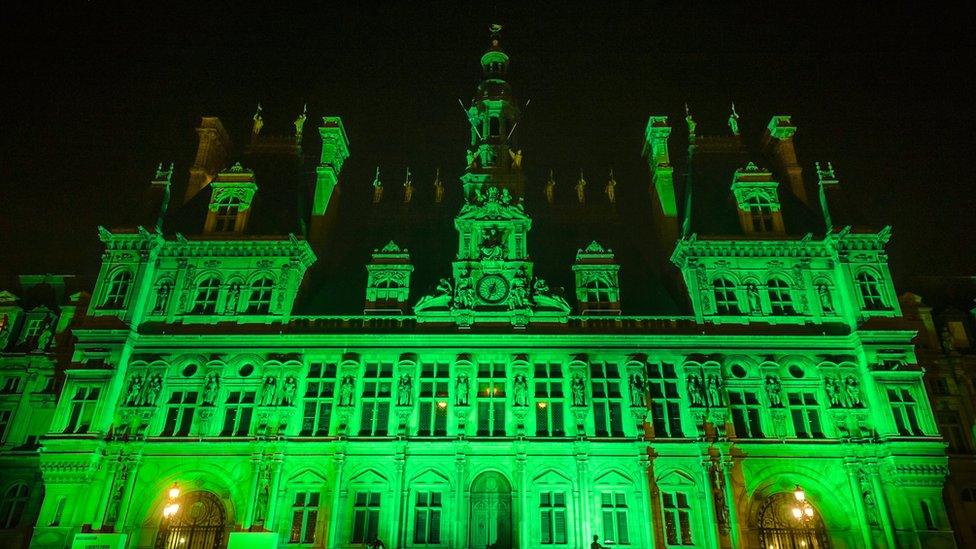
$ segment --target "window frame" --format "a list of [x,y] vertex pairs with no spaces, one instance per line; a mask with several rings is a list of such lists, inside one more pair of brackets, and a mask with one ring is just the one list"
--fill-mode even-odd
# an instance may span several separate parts
[[222,282],[218,276],[211,275],[200,279],[195,286],[195,292],[193,304],[189,314],[198,315],[215,315],[219,299],[222,286]]
[[107,281],[104,297],[102,301],[102,308],[110,310],[120,310],[126,308],[131,291],[133,280],[133,274],[131,270],[124,268],[115,270]]
[[248,301],[246,310],[246,314],[253,315],[265,315],[270,314],[275,285],[275,280],[270,276],[264,275],[251,282],[249,286]]

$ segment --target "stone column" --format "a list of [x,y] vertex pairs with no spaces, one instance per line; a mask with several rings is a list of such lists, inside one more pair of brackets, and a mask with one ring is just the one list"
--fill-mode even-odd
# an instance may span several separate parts
[[137,476],[141,470],[141,466],[142,458],[141,454],[130,455],[129,468],[129,474],[120,505],[119,515],[117,519],[115,527],[116,531],[122,531],[126,525],[129,511]]
[[456,453],[455,460],[455,468],[457,492],[456,493],[455,504],[456,514],[454,538],[456,547],[463,549],[468,548],[467,524],[468,520],[467,503],[470,498],[470,488],[466,477],[467,469],[467,458],[462,449]]
[[720,542],[717,527],[718,523],[715,505],[714,497],[712,493],[712,485],[709,472],[712,462],[710,456],[701,456],[699,475],[701,486],[699,493],[699,501],[705,501],[705,532],[708,541],[705,546],[714,547],[720,547]]
[[872,548],[872,535],[870,527],[870,522],[865,509],[864,502],[858,475],[859,465],[856,459],[852,458],[847,458],[844,462],[845,468],[847,472],[849,484],[853,499],[855,512],[860,529],[863,543],[865,548]]
[[262,460],[260,455],[252,455],[250,461],[252,474],[251,474],[249,494],[250,494],[247,502],[245,512],[241,525],[242,531],[248,531],[252,525],[254,517],[255,506],[257,499],[257,492],[261,470]]
[[894,533],[894,527],[886,493],[880,477],[879,464],[875,462],[866,464],[865,468],[868,472],[879,510],[879,518],[887,543],[887,547],[897,547],[896,539]]
[[519,526],[519,532],[518,547],[529,547],[529,541],[530,537],[528,506],[528,487],[526,467],[526,456],[524,451],[519,451],[516,461],[516,475],[519,515],[517,519]]
[[392,491],[394,496],[392,510],[392,520],[389,521],[389,531],[387,535],[387,539],[392,540],[395,547],[402,547],[406,543],[407,525],[403,517],[404,510],[407,506],[406,502],[408,497],[409,488],[404,480],[405,466],[405,458],[403,452],[398,452],[394,459],[394,474]]
[[332,503],[330,513],[330,521],[327,544],[327,548],[333,548],[337,546],[337,539],[340,520],[342,514],[342,508],[345,498],[345,490],[343,482],[343,472],[345,460],[345,453],[336,453],[333,458],[333,466],[335,470],[335,474],[333,482],[333,492]]
[[101,484],[98,498],[98,502],[92,522],[92,526],[93,530],[98,531],[102,528],[108,504],[115,478],[119,465],[118,459],[113,459],[106,464],[106,470],[104,480]]
[[577,481],[579,489],[574,492],[575,505],[580,511],[577,521],[577,530],[578,538],[584,545],[588,543],[592,535],[591,523],[593,518],[590,509],[590,503],[591,483],[589,478],[588,461],[588,448],[586,442],[577,442],[575,455],[577,468]]
[[642,454],[638,459],[638,468],[644,472],[645,477],[640,490],[640,496],[644,507],[647,520],[641,521],[643,524],[643,532],[644,540],[648,543],[648,547],[655,547],[654,531],[653,527],[655,519],[654,515],[653,506],[650,495],[650,488],[653,484],[653,473],[650,460],[647,454],[646,444],[641,444],[641,450]]
[[281,476],[283,465],[283,460],[281,454],[272,457],[272,477],[269,488],[269,499],[267,513],[264,526],[266,530],[277,531],[277,526],[279,522],[276,515],[279,504],[282,498],[285,494],[281,486]]

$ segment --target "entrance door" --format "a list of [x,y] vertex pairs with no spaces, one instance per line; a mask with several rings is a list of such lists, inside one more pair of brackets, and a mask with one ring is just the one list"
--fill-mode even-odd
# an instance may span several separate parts
[[472,485],[471,496],[470,542],[472,549],[510,549],[514,547],[512,532],[512,492],[510,484],[503,476],[495,472],[486,472],[476,478]]
[[156,542],[156,549],[219,549],[226,546],[225,532],[226,527],[224,506],[216,496],[210,492],[199,491],[186,494],[180,502],[180,509],[172,518],[163,520]]

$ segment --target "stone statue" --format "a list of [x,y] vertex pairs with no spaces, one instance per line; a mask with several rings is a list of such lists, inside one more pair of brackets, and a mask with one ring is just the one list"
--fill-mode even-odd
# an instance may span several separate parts
[[609,179],[605,187],[604,191],[608,198],[610,204],[615,204],[615,188],[617,184],[614,178],[613,171],[611,168],[610,172]]
[[822,312],[826,314],[834,312],[831,294],[829,289],[826,284],[819,284],[817,287],[817,292]]
[[439,176],[439,167],[436,173],[434,184],[435,199],[435,203],[439,204],[443,202],[445,190],[444,186]]
[[695,140],[696,132],[696,127],[697,125],[690,113],[690,110],[686,102],[685,107],[686,115],[685,119],[689,135],[689,140],[693,142]]
[[581,169],[580,177],[575,186],[575,191],[576,189],[578,203],[581,205],[585,204],[585,188],[587,184]]
[[255,136],[259,134],[264,124],[262,116],[262,108],[259,102],[256,111],[252,118],[253,118],[252,133]]
[[267,512],[269,499],[270,485],[270,469],[266,466],[262,466],[262,470],[260,473],[260,479],[258,485],[258,491],[255,508],[255,522],[263,523],[267,517]]
[[513,198],[510,192],[507,188],[503,188],[501,192],[501,196],[499,202],[505,205],[512,205],[513,201]]
[[859,385],[859,381],[852,375],[846,378],[845,383],[846,392],[848,401],[852,407],[858,407],[862,405],[861,392]]
[[411,202],[414,190],[412,183],[411,176],[411,172],[408,166],[406,174],[405,180],[403,184],[404,192],[403,202],[407,204]]
[[687,388],[691,405],[695,407],[704,407],[706,404],[704,388],[701,380],[699,376],[693,374],[687,377]]
[[520,148],[518,151],[514,152],[510,150],[509,151],[510,156],[512,160],[512,164],[511,165],[512,169],[520,170],[522,162],[522,151]]
[[526,307],[528,303],[528,291],[524,271],[520,269],[513,278],[508,298],[508,302],[510,310],[521,309]]
[[156,300],[153,312],[157,314],[165,314],[169,299],[170,294],[172,289],[170,283],[165,283],[160,285],[157,291]]
[[825,391],[828,401],[831,407],[839,407],[842,405],[841,398],[841,392],[840,383],[838,379],[834,377],[825,377],[824,379]]
[[572,402],[573,406],[586,406],[585,397],[585,382],[583,378],[579,373],[573,376],[571,383]]
[[467,150],[466,153],[467,166],[470,167],[474,167],[475,161],[475,156],[474,151],[471,150]]
[[35,350],[38,352],[44,352],[47,348],[53,336],[53,326],[54,322],[50,319],[45,320],[45,326],[37,338]]
[[746,290],[750,312],[756,314],[761,314],[761,303],[758,286],[753,283],[746,284]]
[[945,353],[950,354],[955,351],[955,343],[954,338],[948,326],[944,326],[941,332],[941,342],[943,349]]
[[398,406],[409,406],[412,402],[412,377],[408,374],[404,374],[400,376],[398,384],[397,403]]
[[721,394],[721,379],[716,375],[709,375],[706,383],[707,403],[709,407],[719,407],[723,405]]
[[277,392],[277,379],[271,375],[265,378],[262,390],[260,404],[264,406],[269,406],[275,404]]
[[770,375],[766,377],[765,388],[771,407],[778,407],[782,406],[782,386],[780,380],[775,376]]
[[353,376],[349,375],[343,378],[340,388],[339,406],[353,406],[353,395],[355,384],[355,380]]
[[138,405],[143,386],[143,380],[141,375],[135,375],[130,379],[124,403],[128,406]]
[[373,183],[372,181],[373,191],[373,204],[379,203],[382,199],[383,193],[383,188],[382,183],[380,180],[380,170],[377,165]]
[[457,308],[464,309],[470,308],[474,303],[474,289],[470,277],[464,274],[458,278],[455,290],[454,304]]
[[456,404],[460,406],[467,406],[469,401],[469,380],[468,376],[463,374],[456,377],[455,400]]
[[307,118],[307,104],[303,107],[303,112],[298,116],[294,122],[295,130],[295,134],[296,140],[300,142],[302,138],[303,134],[303,130],[304,124]]
[[537,277],[533,281],[533,290],[534,294],[544,295],[548,295],[550,292],[550,288],[545,280],[541,278]]
[[546,199],[549,204],[554,204],[554,191],[556,183],[555,182],[552,170],[550,170],[549,178],[545,186],[545,193]]
[[735,109],[734,101],[732,107],[731,114],[728,120],[728,124],[734,136],[740,136],[740,131],[738,123],[739,117]]
[[206,405],[213,406],[217,399],[219,388],[219,376],[217,373],[213,373],[208,376],[203,393],[203,404]]
[[285,380],[282,392],[282,404],[289,406],[295,404],[297,393],[297,382],[296,378],[292,376],[288,376]]
[[158,374],[149,378],[145,391],[143,401],[143,405],[155,405],[158,398],[161,392],[162,386],[162,377]]
[[228,290],[225,313],[228,315],[237,315],[237,307],[241,289],[241,284],[234,282],[236,283],[231,284]]
[[631,406],[646,406],[645,387],[644,379],[639,373],[634,373],[629,376],[629,385],[631,401]]
[[522,373],[515,376],[513,383],[513,405],[517,407],[522,407],[527,406],[527,379]]
[[483,235],[479,248],[482,258],[486,260],[498,260],[502,259],[505,251],[502,241],[502,233],[496,227],[490,227]]

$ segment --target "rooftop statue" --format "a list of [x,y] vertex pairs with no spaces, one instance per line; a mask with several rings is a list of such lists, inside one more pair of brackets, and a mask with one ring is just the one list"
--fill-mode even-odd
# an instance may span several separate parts
[[262,116],[262,108],[260,103],[258,103],[256,111],[252,118],[253,118],[252,133],[254,135],[258,135],[263,127],[264,124]]
[[617,184],[614,178],[613,171],[611,168],[609,176],[609,179],[605,187],[604,191],[608,198],[610,204],[616,204],[615,192],[615,188]]
[[296,140],[300,142],[302,138],[303,134],[303,130],[304,124],[307,118],[307,103],[303,108],[303,112],[297,117],[294,123],[295,129],[295,134]]
[[731,108],[731,113],[728,122],[730,129],[735,137],[740,135],[739,123],[738,125],[739,116],[736,111],[735,106],[733,101]]
[[383,189],[382,184],[380,180],[380,170],[377,165],[373,183],[372,181],[373,191],[373,203],[379,203],[382,199],[383,193]]

